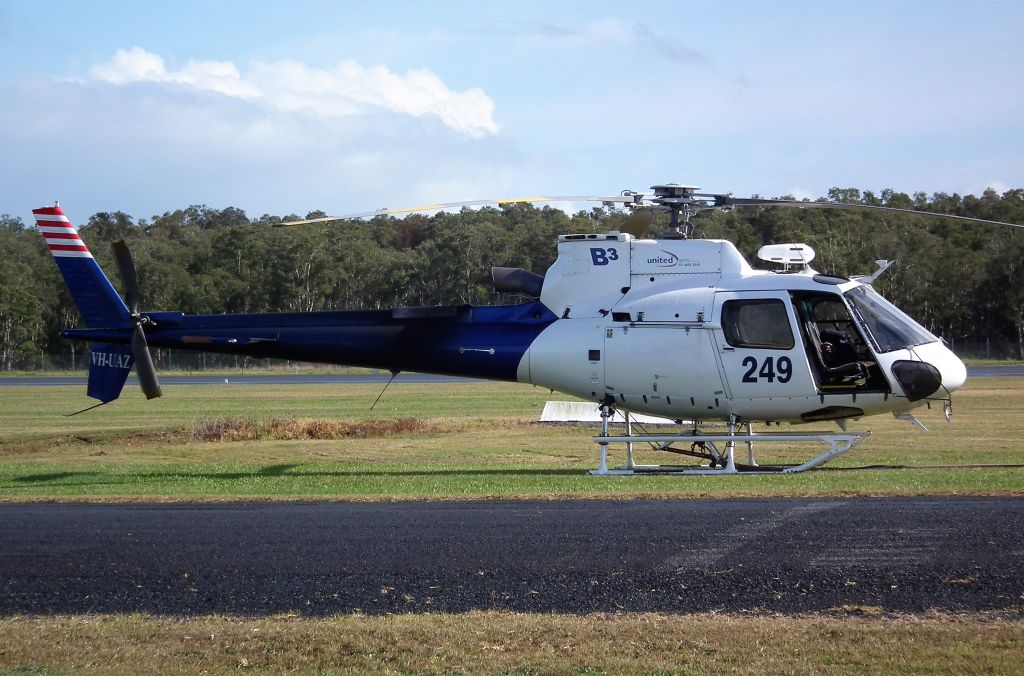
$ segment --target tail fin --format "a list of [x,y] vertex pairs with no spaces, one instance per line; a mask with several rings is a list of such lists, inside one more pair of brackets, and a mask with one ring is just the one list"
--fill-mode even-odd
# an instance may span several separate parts
[[[88,328],[132,328],[133,324],[129,310],[100,268],[69,220],[58,205],[33,210],[37,226],[43,235],[73,299]],[[118,398],[134,361],[132,348],[128,345],[92,343],[91,347],[87,395],[106,403]]]
[[69,220],[58,206],[34,209],[33,213],[39,229],[43,235],[76,305],[88,328],[107,328],[131,326],[129,310],[100,268]]
[[104,403],[112,401],[119,397],[133,363],[132,350],[130,346],[124,345],[97,343],[91,343],[87,396],[97,399]]

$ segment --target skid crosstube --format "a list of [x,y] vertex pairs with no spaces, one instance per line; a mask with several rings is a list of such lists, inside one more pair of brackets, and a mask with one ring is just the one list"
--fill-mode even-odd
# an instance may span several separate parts
[[[624,475],[647,474],[692,475],[762,475],[766,473],[795,474],[817,467],[849,451],[869,436],[871,432],[833,432],[825,431],[793,432],[768,432],[754,433],[748,428],[745,433],[736,433],[736,420],[729,421],[727,433],[703,434],[696,431],[671,434],[633,434],[629,413],[625,414],[625,435],[609,435],[608,422],[613,413],[606,405],[602,409],[602,433],[592,438],[600,447],[601,454],[599,468],[588,472],[592,475]],[[826,451],[798,465],[772,466],[758,466],[754,459],[754,443],[821,443],[827,446]],[[633,447],[635,443],[653,444],[659,450],[712,459],[712,467],[668,465],[636,465],[633,460]],[[607,465],[607,446],[619,443],[626,444],[626,464],[610,470]],[[710,450],[706,456],[698,452],[681,451],[671,448],[672,443],[700,444]],[[736,442],[747,444],[747,464],[737,463],[735,457]],[[718,444],[724,445],[724,452],[718,452]]]

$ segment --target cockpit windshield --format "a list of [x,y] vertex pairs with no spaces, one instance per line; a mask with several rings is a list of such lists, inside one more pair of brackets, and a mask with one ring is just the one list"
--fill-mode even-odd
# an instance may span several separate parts
[[866,329],[877,350],[883,353],[938,341],[939,339],[878,294],[868,286],[859,286],[844,293],[857,317]]

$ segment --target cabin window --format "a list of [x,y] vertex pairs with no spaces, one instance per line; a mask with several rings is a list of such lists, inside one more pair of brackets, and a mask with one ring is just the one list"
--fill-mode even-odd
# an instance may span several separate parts
[[790,349],[794,347],[794,339],[787,310],[783,301],[776,299],[736,300],[726,301],[723,306],[722,318],[723,330],[726,340],[730,346],[764,349]]
[[845,296],[870,335],[878,351],[884,353],[940,340],[867,286],[858,286],[846,292]]

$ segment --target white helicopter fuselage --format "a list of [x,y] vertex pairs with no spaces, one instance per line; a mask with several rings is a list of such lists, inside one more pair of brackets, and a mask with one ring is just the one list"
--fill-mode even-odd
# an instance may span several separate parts
[[732,243],[723,240],[637,239],[626,233],[561,235],[557,259],[545,276],[540,301],[562,319],[551,323],[531,345],[519,364],[518,379],[626,410],[676,419],[810,422],[822,420],[842,421],[885,412],[901,414],[932,399],[946,399],[965,382],[966,367],[941,341],[860,282],[817,274],[804,264],[798,272],[784,273],[753,269]]

